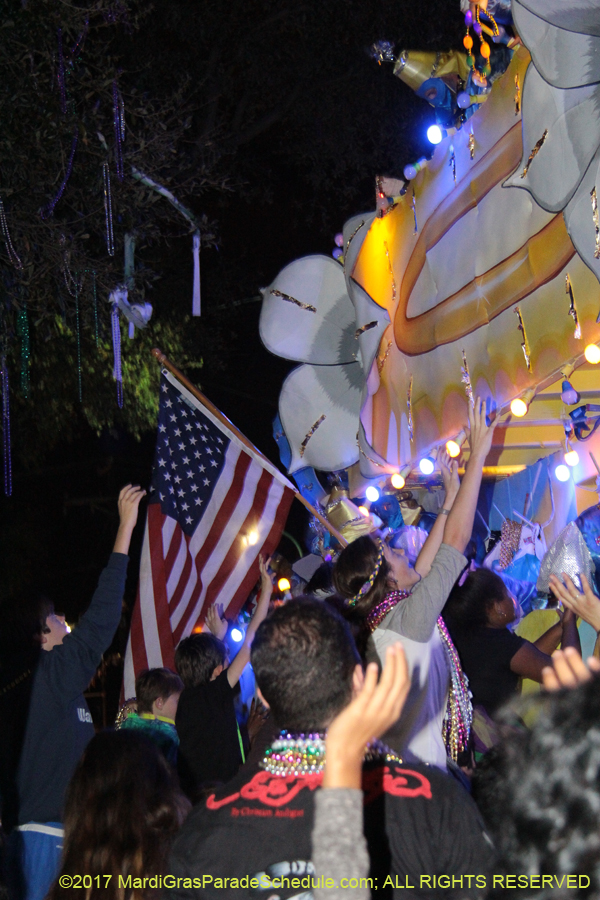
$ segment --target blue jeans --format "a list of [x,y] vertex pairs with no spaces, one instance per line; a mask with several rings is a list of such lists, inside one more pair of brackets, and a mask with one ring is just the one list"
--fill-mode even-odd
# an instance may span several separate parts
[[59,870],[64,834],[61,823],[29,823],[13,830],[7,839],[5,864],[6,870],[6,879],[10,900],[44,900]]

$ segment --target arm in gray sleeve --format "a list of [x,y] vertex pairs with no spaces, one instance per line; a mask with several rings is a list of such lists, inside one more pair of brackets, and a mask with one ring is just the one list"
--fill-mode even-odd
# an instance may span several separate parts
[[442,543],[435,557],[430,571],[414,588],[411,595],[397,605],[383,625],[386,630],[390,630],[415,641],[422,642],[428,641],[454,584],[468,561],[457,549]]
[[313,890],[314,900],[343,900],[348,897],[354,900],[369,900],[371,893],[364,880],[361,888],[340,887],[342,879],[366,879],[369,873],[369,857],[363,831],[363,794],[360,789],[328,788],[317,791],[315,801],[315,817],[312,836],[312,856],[316,879],[332,879],[336,887],[318,887]]

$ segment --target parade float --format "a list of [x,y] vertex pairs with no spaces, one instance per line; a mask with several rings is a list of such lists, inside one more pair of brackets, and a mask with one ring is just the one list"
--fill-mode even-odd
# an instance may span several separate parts
[[[573,516],[576,485],[581,509],[594,499],[585,489],[594,487],[595,412],[599,389],[600,236],[596,192],[600,137],[597,97],[600,74],[597,27],[584,14],[567,17],[552,4],[512,3],[512,26],[501,48],[511,60],[484,96],[461,91],[465,71],[486,78],[473,64],[470,24],[487,23],[478,33],[484,55],[486,32],[507,34],[491,15],[466,12],[466,55],[387,51],[399,76],[430,99],[438,84],[458,89],[458,115],[439,122],[440,140],[431,156],[405,168],[405,180],[378,179],[378,210],[351,218],[345,225],[338,259],[312,255],[289,264],[264,292],[260,337],[271,352],[303,364],[290,373],[280,392],[280,432],[289,448],[288,470],[303,486],[318,484],[310,472],[346,472],[350,496],[365,499],[368,486],[384,492],[422,485],[440,446],[469,458],[464,429],[468,404],[480,394],[499,421],[485,474],[495,482],[489,508],[490,527],[499,527],[499,515],[512,516],[511,505],[530,518],[547,518],[551,482],[555,513],[549,538]],[[547,474],[535,476],[541,458]]]

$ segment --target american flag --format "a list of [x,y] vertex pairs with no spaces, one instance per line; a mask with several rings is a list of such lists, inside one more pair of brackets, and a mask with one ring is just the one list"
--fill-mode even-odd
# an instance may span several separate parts
[[164,370],[161,380],[157,443],[140,567],[140,578],[125,660],[124,679],[125,698],[135,695],[135,675],[143,669],[164,666],[174,668],[174,650],[179,642],[203,622],[209,606],[217,600],[232,616],[238,613],[258,578],[258,554],[271,555],[279,542],[294,494],[293,485],[257,452],[250,449],[189,392],[174,376]]

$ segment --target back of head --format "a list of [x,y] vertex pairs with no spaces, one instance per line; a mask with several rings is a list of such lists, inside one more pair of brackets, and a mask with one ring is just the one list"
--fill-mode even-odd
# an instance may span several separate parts
[[469,573],[462,585],[456,584],[450,594],[442,614],[464,628],[476,629],[487,625],[489,614],[496,600],[502,600],[507,594],[507,590],[500,576],[485,567],[481,567]]
[[[585,890],[573,891],[572,896],[596,897],[600,895],[600,700],[600,680],[596,677],[579,687],[541,696],[534,703],[538,715],[531,730],[515,735],[514,731],[495,749],[493,757],[474,781],[474,796],[492,833],[500,858],[499,870],[508,873],[522,872],[529,875],[585,873],[592,882]],[[563,898],[568,893],[553,880],[553,887],[539,892],[529,891],[528,896]],[[513,892],[523,896],[523,890]]]
[[323,562],[315,571],[306,586],[304,593],[307,596],[313,596],[321,598],[334,594],[332,572],[333,574],[333,566],[331,562]]
[[0,615],[2,622],[2,629],[0,629],[0,652],[1,656],[25,653],[40,647],[42,634],[47,616],[54,613],[54,606],[52,602],[46,595],[35,590],[31,590],[23,593],[20,597],[5,601],[0,606]]
[[[373,539],[366,534],[347,545],[343,550],[335,564],[333,572],[333,580],[336,590],[347,599],[354,598],[374,574],[380,549]],[[373,607],[382,601],[390,589],[389,584],[390,568],[387,561],[384,557],[369,589],[352,605],[358,616],[366,617]]]
[[278,608],[259,626],[252,645],[251,660],[258,687],[269,705],[276,724],[295,732],[305,733],[324,729],[332,719],[351,699],[354,668],[359,661],[355,645],[347,624],[336,612],[321,602],[310,598],[297,598]]
[[152,706],[158,698],[165,700],[173,694],[182,692],[184,686],[180,677],[168,668],[154,668],[140,672],[136,679],[137,713],[152,713]]
[[209,633],[205,632],[200,634],[193,634],[181,641],[178,646],[175,653],[175,667],[186,688],[197,687],[209,683],[215,669],[220,665],[224,665],[227,657],[227,649],[224,643]]
[[[102,888],[92,892],[107,899],[118,894],[118,874],[137,876],[164,872],[171,838],[178,829],[189,807],[179,790],[175,778],[163,756],[152,742],[137,733],[118,731],[98,734],[89,744],[75,772],[67,793],[64,818],[65,832],[62,872],[72,874],[113,874],[114,895]],[[57,881],[50,896],[57,898],[63,893]]]

